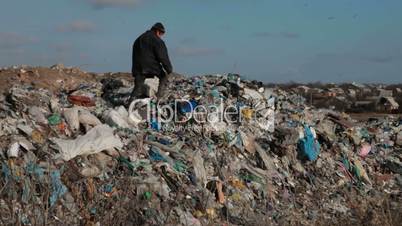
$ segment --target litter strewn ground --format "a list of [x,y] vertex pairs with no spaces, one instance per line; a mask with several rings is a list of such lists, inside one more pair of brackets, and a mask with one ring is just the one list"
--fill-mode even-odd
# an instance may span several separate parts
[[[130,107],[134,114],[122,106],[132,90],[133,80],[128,74],[90,74],[77,69],[57,65],[51,68],[16,67],[0,70],[2,92],[0,98],[0,225],[329,225],[400,225],[402,201],[402,119],[394,116],[355,121],[347,114],[327,109],[319,109],[309,106],[305,99],[295,91],[278,88],[268,89],[259,82],[245,80],[234,74],[201,76],[191,78],[175,75],[169,81],[169,94],[160,101],[165,106],[172,106],[180,99],[189,100],[176,103],[179,122],[163,122],[144,116],[144,104],[154,104],[150,98]],[[229,118],[212,123],[202,121],[204,114],[194,115],[196,106],[220,105],[236,106]],[[169,118],[168,112],[162,111],[163,118]]]

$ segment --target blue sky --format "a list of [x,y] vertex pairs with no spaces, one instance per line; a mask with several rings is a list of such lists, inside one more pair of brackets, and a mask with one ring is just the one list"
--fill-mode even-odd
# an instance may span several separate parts
[[86,71],[104,72],[131,71],[131,46],[136,37],[145,31],[154,23],[159,21],[165,24],[168,33],[164,36],[175,71],[187,75],[195,75],[213,73],[236,72],[248,78],[269,82],[308,81],[339,82],[355,81],[360,82],[402,82],[402,1],[397,0],[226,0],[49,0],[3,0],[0,9],[0,66],[25,64],[49,66],[59,62],[69,66],[79,66]]

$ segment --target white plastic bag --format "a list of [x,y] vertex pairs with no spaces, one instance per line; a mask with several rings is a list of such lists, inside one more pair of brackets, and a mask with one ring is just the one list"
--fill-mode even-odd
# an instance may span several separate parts
[[244,93],[243,97],[247,99],[253,99],[258,100],[263,99],[263,98],[262,94],[255,90],[246,88],[244,89]]
[[202,186],[203,187],[206,185],[207,181],[207,174],[204,165],[204,161],[202,155],[200,151],[196,151],[194,156],[193,159],[194,172],[197,180],[197,183],[200,183]]
[[149,78],[145,79],[144,83],[147,87],[147,93],[148,97],[156,97],[156,95],[158,91],[159,82],[159,78],[155,77],[156,78]]
[[107,125],[98,125],[92,129],[86,134],[84,136],[80,136],[74,140],[66,140],[55,138],[51,140],[58,146],[58,147],[62,157],[65,161],[68,161],[79,155],[85,155],[94,154],[108,149],[115,148],[122,148],[123,145],[120,139],[113,134],[113,129]]
[[14,142],[16,143],[13,143],[10,147],[7,152],[7,155],[9,158],[14,157],[16,157],[14,158],[18,157],[19,150],[20,148],[20,144],[18,142]]
[[148,107],[152,98],[145,98],[143,99],[138,99],[134,101],[130,104],[128,114],[130,122],[131,123],[135,125],[137,125],[140,123],[145,121],[147,116],[144,117],[144,114],[149,114],[147,105]]
[[128,118],[123,115],[122,115],[117,111],[113,109],[111,109],[104,112],[103,117],[106,123],[111,126],[115,127],[124,128],[130,128],[130,126],[128,123]]
[[80,110],[79,113],[79,123],[84,124],[82,125],[86,125],[95,126],[100,125],[102,124],[100,120],[95,116],[88,111],[84,110]]
[[64,109],[64,113],[63,114],[70,129],[74,132],[79,130],[80,123],[79,121],[78,108],[74,107],[72,108],[68,108]]
[[397,136],[396,144],[402,146],[402,132],[399,132]]
[[41,108],[37,107],[38,106],[34,106],[29,109],[29,114],[35,122],[44,124],[48,124],[48,121],[45,116]]

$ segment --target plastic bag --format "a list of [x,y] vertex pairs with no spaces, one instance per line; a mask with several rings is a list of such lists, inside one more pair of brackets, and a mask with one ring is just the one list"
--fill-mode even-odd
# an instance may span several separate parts
[[81,106],[90,107],[94,106],[96,105],[94,100],[89,97],[85,96],[81,96],[72,95],[68,96],[68,101],[73,104]]
[[305,124],[304,129],[304,137],[299,140],[298,145],[299,151],[302,156],[307,158],[308,160],[312,161],[316,160],[320,151],[320,145],[318,141],[317,142],[314,135],[315,131],[311,128]]
[[34,106],[29,109],[29,113],[32,118],[35,122],[44,124],[48,124],[48,121],[43,113],[41,108]]
[[82,125],[86,125],[95,126],[100,125],[102,124],[100,120],[95,116],[88,111],[84,110],[80,110],[79,113],[79,123],[84,124]]
[[147,93],[148,97],[156,97],[157,91],[158,93],[159,80],[156,76],[155,78],[149,78],[145,79],[144,83],[147,87]]
[[129,119],[123,115],[122,115],[117,111],[113,109],[110,110],[104,112],[104,114],[103,118],[104,118],[106,123],[111,126],[121,128],[130,128],[130,126],[127,120]]
[[74,140],[65,140],[56,138],[52,139],[54,143],[58,146],[62,157],[66,161],[68,161],[79,155],[85,155],[94,154],[100,152],[104,150],[115,148],[122,148],[123,145],[120,139],[113,134],[113,129],[107,125],[98,125],[92,129],[86,134],[84,136],[80,136]]
[[78,108],[74,108],[76,107],[72,108],[68,108],[64,109],[64,116],[66,120],[67,123],[72,131],[77,131],[79,128],[79,121]]
[[59,198],[63,196],[67,191],[67,187],[61,182],[60,175],[60,171],[52,171],[51,173],[51,177],[52,183],[51,181],[52,188],[52,192],[50,198],[49,196],[50,206],[53,206]]
[[197,184],[200,183],[203,187],[206,185],[207,181],[207,174],[204,165],[204,161],[200,151],[196,151],[194,156],[193,159],[194,172],[196,177]]

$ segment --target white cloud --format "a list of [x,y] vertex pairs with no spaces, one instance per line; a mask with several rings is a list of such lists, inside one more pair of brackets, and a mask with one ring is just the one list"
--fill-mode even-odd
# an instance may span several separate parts
[[184,38],[179,41],[181,43],[179,44],[190,45],[195,44],[197,43],[197,39],[194,37],[186,37]]
[[65,25],[63,25],[58,27],[57,30],[61,32],[74,32],[89,33],[94,31],[96,27],[95,24],[89,21],[85,20],[77,20]]
[[131,7],[136,6],[144,1],[142,0],[87,0],[87,2],[91,4],[94,8],[99,9],[111,7]]
[[3,49],[12,49],[21,47],[21,46],[34,43],[38,41],[38,39],[34,37],[28,36],[27,36],[13,32],[0,32],[0,48]]
[[389,63],[395,60],[396,60],[397,57],[392,56],[388,55],[384,56],[381,55],[377,56],[363,56],[362,59],[369,62],[376,63]]
[[251,34],[251,36],[261,38],[278,38],[293,39],[297,39],[301,37],[302,36],[298,33],[292,32],[288,32],[284,31],[284,32],[277,33],[267,32],[256,32]]
[[182,47],[177,47],[177,48],[173,50],[173,54],[177,56],[205,56],[220,55],[224,54],[224,49],[214,48],[204,48],[188,47],[180,46]]

